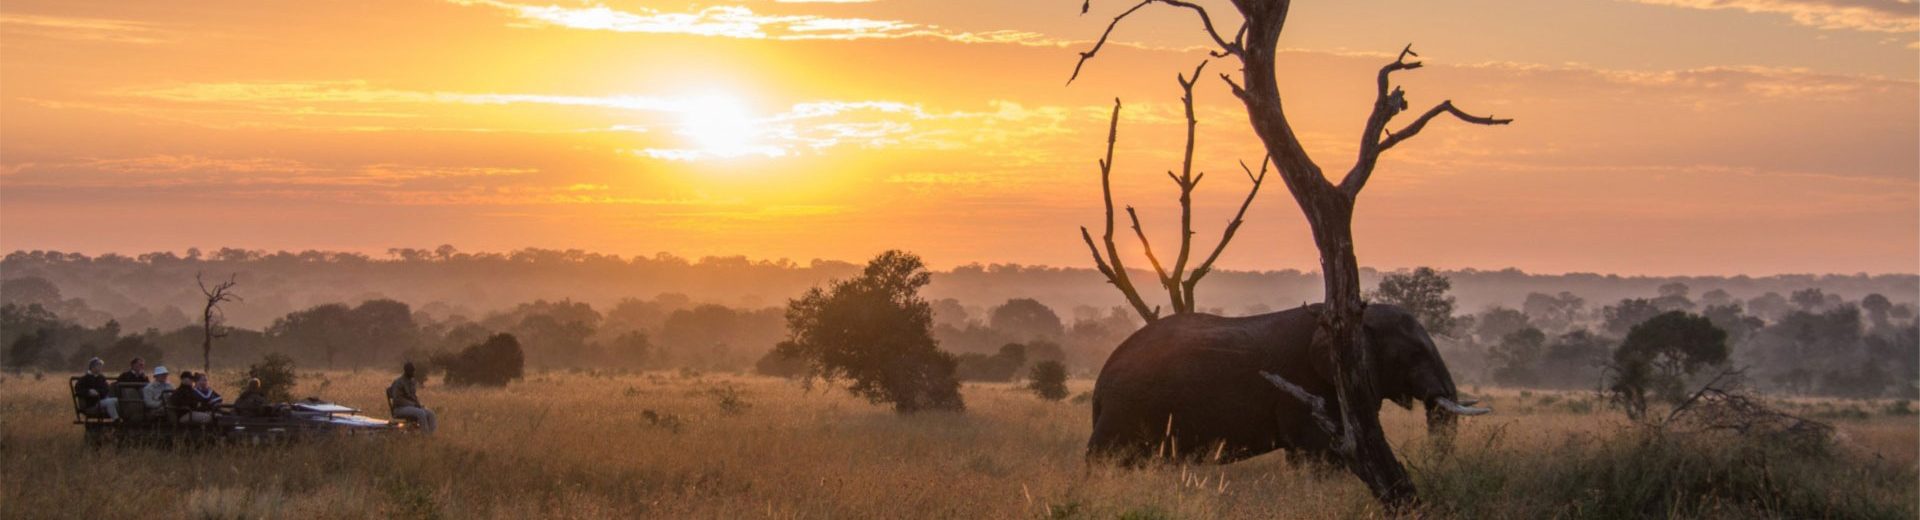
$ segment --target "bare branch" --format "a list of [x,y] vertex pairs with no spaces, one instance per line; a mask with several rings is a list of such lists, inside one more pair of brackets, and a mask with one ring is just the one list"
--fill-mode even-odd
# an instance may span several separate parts
[[[1108,41],[1110,36],[1121,21],[1143,7],[1157,2],[1176,7],[1191,9],[1198,15],[1207,34],[1220,49],[1209,52],[1215,57],[1236,56],[1243,56],[1244,52],[1240,44],[1240,38],[1236,37],[1235,42],[1229,42],[1222,38],[1213,25],[1211,17],[1203,6],[1181,0],[1144,0],[1115,17],[1091,49],[1079,53],[1080,57],[1068,82],[1069,85],[1075,80],[1086,62],[1096,56]],[[1082,15],[1090,8],[1090,2],[1083,2]],[[1240,33],[1246,32],[1244,24]]]
[[[1317,426],[1330,437],[1340,437],[1338,429],[1326,409],[1324,399],[1309,392],[1281,376],[1263,370],[1259,374],[1283,392],[1298,401],[1307,406]],[[1351,451],[1350,447],[1344,451],[1338,450],[1339,446],[1335,446],[1342,456],[1351,458]]]
[[1382,153],[1419,132],[1432,119],[1442,113],[1451,113],[1464,121],[1485,125],[1504,125],[1512,120],[1473,116],[1452,106],[1451,101],[1444,101],[1398,132],[1386,131],[1387,123],[1409,107],[1402,89],[1391,85],[1390,75],[1394,72],[1421,68],[1423,64],[1418,61],[1407,61],[1408,56],[1417,57],[1410,44],[1404,48],[1395,61],[1382,67],[1377,77],[1375,106],[1369,117],[1361,140],[1359,154],[1354,166],[1340,184],[1339,189],[1351,198],[1356,198],[1368,180]]
[[1145,321],[1152,322],[1158,318],[1158,308],[1149,309],[1132,282],[1120,256],[1114,237],[1114,207],[1110,180],[1113,163],[1114,146],[1117,141],[1118,118],[1122,107],[1120,100],[1116,98],[1110,120],[1110,127],[1105,158],[1099,162],[1105,217],[1105,229],[1103,237],[1106,248],[1106,258],[1111,260],[1111,265],[1103,259],[1086,229],[1082,228],[1083,238],[1087,243],[1101,271],[1115,287],[1121,291],[1128,302]]
[[1490,116],[1477,116],[1469,114],[1455,107],[1449,99],[1434,107],[1410,124],[1381,142],[1379,150],[1384,151],[1418,134],[1430,120],[1444,113],[1453,115],[1464,122],[1481,125],[1503,125],[1510,124],[1513,120],[1509,118],[1503,119]]
[[1253,184],[1248,194],[1233,219],[1225,229],[1221,239],[1212,252],[1182,283],[1186,302],[1195,302],[1195,289],[1199,281],[1211,272],[1211,267],[1230,242],[1243,222],[1245,214],[1258,192],[1268,171],[1271,158],[1263,158],[1262,166],[1257,177],[1242,160],[1241,166],[1247,173]]
[[[1128,206],[1126,210],[1132,222],[1132,226],[1143,248],[1144,253],[1158,276],[1162,285],[1171,291],[1176,282],[1169,276],[1153,252],[1150,243],[1145,235],[1134,207]],[[1177,300],[1175,312],[1180,313]]]
[[1194,303],[1185,297],[1182,280],[1190,257],[1192,232],[1192,203],[1191,194],[1198,182],[1193,173],[1193,158],[1196,142],[1197,120],[1195,114],[1193,88],[1207,64],[1204,60],[1195,69],[1190,79],[1184,75],[1175,77],[1183,92],[1181,98],[1187,123],[1181,173],[1176,182],[1180,188],[1179,201],[1181,209],[1180,245],[1172,273],[1167,279],[1167,288],[1176,313],[1186,313],[1195,311]]

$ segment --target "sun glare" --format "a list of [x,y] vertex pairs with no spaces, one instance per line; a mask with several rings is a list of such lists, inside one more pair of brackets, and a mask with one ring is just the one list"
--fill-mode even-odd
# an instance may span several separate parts
[[736,157],[762,152],[764,147],[758,146],[759,122],[744,103],[737,97],[716,94],[689,98],[681,115],[681,121],[677,133],[688,139],[689,146],[703,154],[719,157]]

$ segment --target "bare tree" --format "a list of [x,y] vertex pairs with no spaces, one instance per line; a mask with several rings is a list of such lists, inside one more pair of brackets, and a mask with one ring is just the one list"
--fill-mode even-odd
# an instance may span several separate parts
[[1402,464],[1395,458],[1378,421],[1380,395],[1372,377],[1372,366],[1361,325],[1363,305],[1351,229],[1354,205],[1383,153],[1418,134],[1435,118],[1447,114],[1471,124],[1506,125],[1510,120],[1472,115],[1443,100],[1397,131],[1387,130],[1387,124],[1408,107],[1404,92],[1390,83],[1390,74],[1422,67],[1410,45],[1378,72],[1376,99],[1360,139],[1358,158],[1338,184],[1331,181],[1306,151],[1286,118],[1276,75],[1277,45],[1291,5],[1291,0],[1232,0],[1243,21],[1230,41],[1221,35],[1206,7],[1182,0],[1144,0],[1116,16],[1092,48],[1081,53],[1069,84],[1089,59],[1093,59],[1125,18],[1155,2],[1192,11],[1199,18],[1215,57],[1237,57],[1243,65],[1238,83],[1229,74],[1220,75],[1247,110],[1252,127],[1310,225],[1321,258],[1326,300],[1314,344],[1330,364],[1337,392],[1334,410],[1338,419],[1322,422],[1332,426],[1336,451],[1381,502],[1392,508],[1406,507],[1416,501],[1416,491]]
[[[1209,255],[1191,271],[1187,270],[1192,248],[1192,192],[1204,178],[1205,172],[1194,173],[1193,160],[1197,122],[1193,106],[1193,87],[1207,64],[1203,61],[1195,70],[1191,79],[1182,74],[1176,78],[1183,91],[1182,99],[1187,123],[1184,152],[1180,173],[1166,172],[1179,190],[1179,202],[1181,210],[1180,243],[1172,272],[1166,270],[1155,254],[1141,224],[1136,210],[1131,205],[1125,208],[1135,233],[1160,285],[1167,291],[1173,313],[1178,314],[1195,312],[1195,287],[1211,270],[1213,265],[1240,227],[1266,176],[1269,164],[1264,160],[1257,176],[1243,161],[1240,165],[1253,184],[1233,219],[1227,224],[1221,239]],[[1126,298],[1131,306],[1149,323],[1159,318],[1161,308],[1156,306],[1149,308],[1130,279],[1114,241],[1114,207],[1110,180],[1121,105],[1117,98],[1110,122],[1106,158],[1099,162],[1106,220],[1103,238],[1106,250],[1104,257],[1086,227],[1081,227],[1083,239],[1088,246],[1099,270]]]
[[206,299],[203,311],[203,371],[210,371],[210,356],[212,343],[215,338],[225,337],[228,333],[221,330],[220,322],[224,321],[224,312],[219,306],[223,303],[242,300],[239,296],[230,291],[236,284],[235,275],[230,275],[229,280],[208,287],[201,275],[196,273],[196,283]]

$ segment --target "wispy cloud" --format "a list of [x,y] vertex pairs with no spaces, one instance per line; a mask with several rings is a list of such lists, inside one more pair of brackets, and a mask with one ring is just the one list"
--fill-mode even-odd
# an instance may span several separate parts
[[1920,30],[1920,5],[1913,0],[1626,0],[1646,4],[1708,10],[1737,10],[1753,13],[1788,15],[1796,23],[1820,28],[1895,33],[1913,33]]
[[135,21],[113,19],[35,15],[6,13],[0,15],[0,30],[15,36],[24,35],[71,40],[140,44],[150,44],[167,43],[173,41],[173,34],[153,24]]
[[[526,25],[621,32],[659,34],[676,34],[747,39],[792,40],[838,40],[927,38],[966,43],[1003,43],[1040,46],[1065,46],[1075,42],[1050,38],[1036,32],[1005,30],[976,32],[950,30],[934,25],[891,20],[800,15],[761,14],[746,6],[711,6],[692,12],[666,12],[644,7],[632,11],[616,9],[597,3],[576,7],[524,4],[498,0],[447,0],[463,6],[484,6],[510,11]],[[866,0],[783,0],[778,3],[862,3]]]

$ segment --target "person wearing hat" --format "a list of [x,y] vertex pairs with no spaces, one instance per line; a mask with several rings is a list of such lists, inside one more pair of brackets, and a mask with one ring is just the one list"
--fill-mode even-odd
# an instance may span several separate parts
[[167,368],[163,365],[155,368],[152,375],[152,381],[142,388],[142,396],[147,405],[149,410],[162,411],[165,404],[162,400],[165,393],[174,389],[173,385],[169,383],[170,374]]
[[105,362],[96,356],[87,362],[86,373],[80,377],[74,388],[75,395],[80,398],[80,411],[91,416],[105,415],[111,418],[117,419],[116,399],[111,396],[111,388],[107,379],[101,372]]
[[392,416],[396,418],[407,418],[416,421],[426,433],[433,434],[437,425],[435,414],[421,403],[417,395],[418,382],[415,377],[416,371],[413,363],[407,362],[403,367],[403,374],[392,383],[386,391]]

